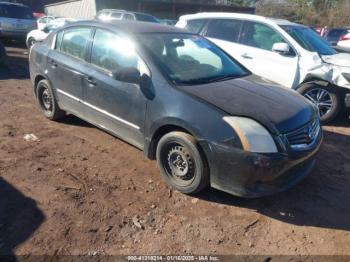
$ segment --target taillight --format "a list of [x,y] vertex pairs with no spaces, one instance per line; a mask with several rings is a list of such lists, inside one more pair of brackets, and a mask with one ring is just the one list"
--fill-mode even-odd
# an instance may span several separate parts
[[343,41],[350,40],[350,33],[348,33],[343,35],[342,35],[339,40],[339,41]]

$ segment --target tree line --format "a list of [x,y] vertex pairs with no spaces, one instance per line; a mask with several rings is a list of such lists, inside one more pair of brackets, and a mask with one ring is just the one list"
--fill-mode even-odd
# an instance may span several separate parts
[[229,0],[227,1],[235,5],[251,6],[255,6],[257,14],[270,17],[283,18],[294,22],[317,27],[322,27],[326,26],[330,27],[345,26],[350,26],[350,0]]

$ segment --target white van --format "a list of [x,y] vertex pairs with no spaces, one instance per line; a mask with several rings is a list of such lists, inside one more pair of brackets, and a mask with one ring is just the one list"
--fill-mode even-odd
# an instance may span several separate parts
[[181,16],[176,26],[184,28],[207,37],[255,74],[283,86],[295,89],[318,106],[322,122],[325,123],[334,119],[343,108],[350,107],[350,54],[339,54],[323,39],[308,27],[285,20],[268,18],[254,15],[230,13],[201,13],[197,14]]

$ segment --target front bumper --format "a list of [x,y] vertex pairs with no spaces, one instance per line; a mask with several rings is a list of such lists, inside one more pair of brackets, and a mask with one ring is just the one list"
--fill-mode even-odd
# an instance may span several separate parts
[[202,147],[207,154],[209,153],[208,159],[210,170],[212,187],[240,197],[252,198],[270,195],[286,190],[293,186],[305,178],[311,171],[315,163],[315,156],[319,149],[323,139],[322,130],[318,137],[314,148],[304,152],[284,153],[263,154],[247,152],[240,149],[213,143],[201,143]]

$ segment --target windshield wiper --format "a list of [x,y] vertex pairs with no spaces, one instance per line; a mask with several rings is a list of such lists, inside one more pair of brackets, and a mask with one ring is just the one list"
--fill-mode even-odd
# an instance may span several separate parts
[[[241,77],[241,75],[231,74],[225,74],[227,75],[222,75],[208,78],[204,78],[196,79],[181,81],[181,83],[186,84],[201,84],[210,83],[214,82],[223,81],[236,78],[239,77]],[[242,76],[244,76],[243,74]]]

